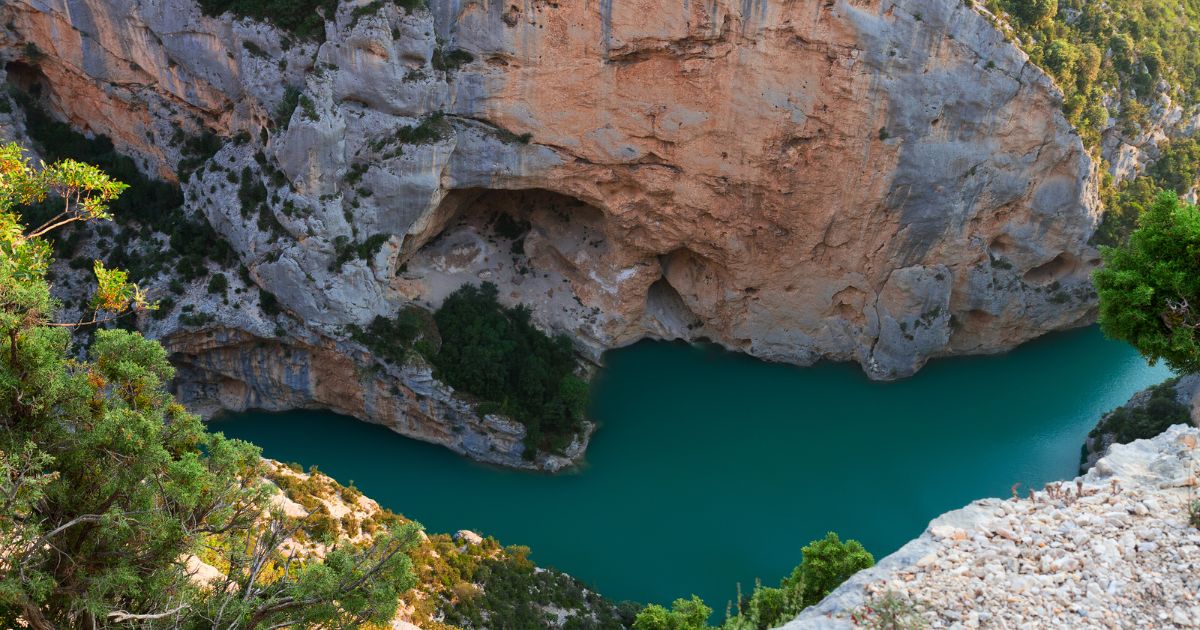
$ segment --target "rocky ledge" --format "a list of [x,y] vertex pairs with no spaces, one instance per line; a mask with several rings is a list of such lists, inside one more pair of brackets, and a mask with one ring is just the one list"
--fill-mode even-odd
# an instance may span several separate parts
[[1053,483],[1025,498],[981,500],[933,520],[926,532],[868,570],[860,572],[824,600],[784,627],[790,630],[852,628],[870,601],[888,592],[913,606],[913,613],[934,628],[1037,628],[1200,627],[1200,531],[1192,523],[1190,505],[1197,500],[1196,473],[1200,466],[1200,429],[1177,424],[1153,439],[1114,445],[1089,473],[1072,481]]

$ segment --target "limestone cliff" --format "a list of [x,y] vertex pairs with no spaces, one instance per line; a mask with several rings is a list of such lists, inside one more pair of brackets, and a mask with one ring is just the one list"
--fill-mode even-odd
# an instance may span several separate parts
[[[214,313],[217,327],[198,335],[169,319],[154,330],[176,348],[195,383],[227,382],[222,399],[233,408],[279,399],[326,406],[331,399],[283,378],[250,378],[243,353],[248,333],[333,366],[311,350],[345,339],[344,327],[411,304],[433,307],[463,282],[495,281],[505,301],[529,303],[540,326],[570,334],[587,356],[646,337],[707,339],[764,358],[806,365],[822,358],[858,361],[873,379],[907,377],[934,356],[1002,351],[1041,334],[1091,321],[1095,300],[1087,277],[1098,255],[1087,243],[1097,222],[1096,169],[1060,112],[1061,94],[972,4],[952,0],[846,1],[821,3],[600,1],[500,3],[435,0],[412,14],[387,2],[345,2],[329,20],[323,42],[301,41],[263,23],[202,15],[194,0],[11,0],[0,9],[8,82],[38,91],[48,107],[81,129],[104,134],[162,178],[176,177],[186,137],[209,129],[231,140],[183,182],[189,212],[200,213],[233,245],[252,282],[273,292],[293,320],[238,334],[227,308]],[[402,428],[419,402],[407,399],[334,407]],[[529,228],[517,235],[494,229],[500,213]],[[247,207],[246,187],[266,189],[258,208]],[[313,340],[297,345],[275,332],[281,326]],[[262,373],[284,374],[289,360],[278,356]],[[345,256],[373,238],[380,247]]]

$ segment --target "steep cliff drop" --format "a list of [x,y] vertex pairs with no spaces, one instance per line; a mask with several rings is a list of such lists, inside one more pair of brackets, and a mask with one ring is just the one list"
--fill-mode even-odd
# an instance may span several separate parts
[[[855,360],[877,380],[910,376],[932,356],[1003,351],[1044,333],[1092,321],[1095,300],[1087,276],[1099,258],[1088,242],[1099,216],[1093,162],[1060,113],[1061,96],[1050,80],[973,7],[955,0],[917,0],[780,5],[762,2],[464,3],[438,0],[411,12],[387,2],[345,2],[328,20],[323,38],[304,39],[262,22],[204,15],[194,0],[12,1],[0,8],[8,81],[75,128],[107,136],[149,173],[181,183],[188,215],[204,217],[231,246],[244,270],[232,291],[267,290],[271,309],[230,309],[192,281],[179,300],[210,316],[204,322],[173,312],[141,324],[176,353],[183,399],[215,409],[320,407],[335,409],[493,462],[555,469],[581,456],[586,438],[563,456],[521,459],[522,428],[495,417],[482,421],[422,366],[380,367],[345,331],[410,304],[433,309],[458,285],[486,280],[498,283],[503,302],[528,304],[541,327],[570,334],[585,357],[647,337],[709,340],[762,358],[805,365],[821,359]],[[190,140],[209,131],[224,139],[216,151],[197,156]],[[25,141],[20,108],[0,118],[0,130]],[[170,283],[166,271],[145,283]]]

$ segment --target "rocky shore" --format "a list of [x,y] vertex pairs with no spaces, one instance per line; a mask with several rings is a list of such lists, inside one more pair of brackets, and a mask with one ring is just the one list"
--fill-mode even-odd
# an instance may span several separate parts
[[981,500],[935,519],[924,533],[870,569],[859,573],[824,600],[784,627],[790,630],[853,628],[878,619],[878,613],[866,610],[887,593],[911,605],[910,619],[934,628],[1160,628],[1200,626],[1200,534],[1191,505],[1200,498],[1196,488],[1200,459],[1200,429],[1177,424],[1156,438],[1114,445],[1090,472],[1072,481],[1053,483],[1019,498]]

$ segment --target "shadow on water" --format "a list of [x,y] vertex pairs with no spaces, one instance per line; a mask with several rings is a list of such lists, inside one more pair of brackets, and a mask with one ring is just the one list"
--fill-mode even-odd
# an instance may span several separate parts
[[343,482],[351,481],[382,504],[423,522],[430,531],[477,530],[507,543],[529,545],[537,562],[567,571],[615,599],[663,602],[695,592],[721,611],[739,581],[748,588],[756,577],[773,584],[800,560],[800,546],[830,530],[857,539],[880,558],[921,532],[931,517],[984,496],[1006,496],[1016,481],[1027,487],[1074,476],[1083,438],[1102,412],[1121,404],[1134,392],[1170,376],[1165,366],[1149,367],[1129,346],[1104,339],[1096,328],[1049,336],[1005,355],[934,361],[914,378],[894,383],[870,383],[853,364],[827,364],[805,369],[765,362],[708,347],[646,342],[606,354],[606,366],[593,383],[592,415],[602,424],[590,447],[587,467],[575,474],[552,476],[500,470],[470,462],[438,447],[409,440],[380,427],[325,412],[247,413],[212,424],[213,429],[260,444],[268,457],[316,466]]

